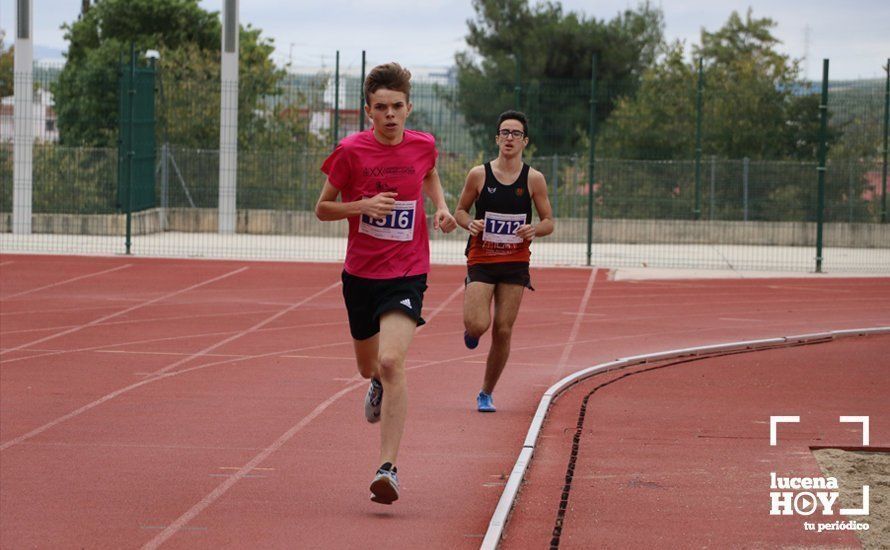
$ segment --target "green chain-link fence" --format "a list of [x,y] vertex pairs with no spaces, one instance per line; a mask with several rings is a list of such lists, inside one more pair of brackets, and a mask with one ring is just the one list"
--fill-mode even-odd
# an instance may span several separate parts
[[[597,89],[595,182],[588,184],[590,82],[517,79],[462,90],[452,73],[415,77],[409,126],[435,134],[440,152],[438,169],[452,209],[470,167],[493,158],[495,125],[499,111],[517,107],[529,114],[531,142],[526,160],[546,175],[557,224],[557,232],[533,245],[533,262],[584,266],[589,244],[594,265],[613,266],[718,267],[812,271],[814,264],[818,128],[818,85],[782,90],[775,112],[750,110],[748,98],[734,96],[717,82],[704,80],[700,115],[696,108],[696,78],[662,91],[659,101],[646,102],[646,82],[637,90]],[[335,260],[342,256],[344,225],[317,222],[312,211],[324,177],[318,169],[336,140],[358,130],[362,124],[360,75],[342,75],[337,83],[332,72],[285,76],[270,94],[256,94],[256,83],[241,80],[238,129],[237,197],[238,219],[236,235],[216,235],[216,209],[218,201],[220,87],[217,74],[183,76],[162,66],[158,77],[155,181],[157,208],[138,214],[134,229],[133,253]],[[39,244],[9,233],[12,204],[12,143],[5,135],[0,148],[0,242],[4,251],[57,249],[120,253],[124,244],[116,197],[116,148],[71,145],[54,122],[51,96],[58,67],[35,70],[35,88],[45,92],[34,122],[38,130],[34,153],[34,232]],[[825,271],[890,271],[890,233],[881,220],[885,81],[831,82],[825,215]],[[433,261],[461,262],[463,233],[433,237]],[[701,159],[696,179],[695,128],[698,115],[701,119]],[[593,192],[593,242],[587,243],[588,199]]]

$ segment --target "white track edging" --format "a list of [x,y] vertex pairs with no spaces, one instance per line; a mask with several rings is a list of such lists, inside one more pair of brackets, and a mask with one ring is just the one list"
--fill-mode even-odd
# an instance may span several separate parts
[[495,550],[500,542],[504,529],[518,493],[525,473],[532,458],[535,446],[544,421],[554,398],[570,386],[594,375],[625,367],[651,362],[688,356],[693,357],[717,351],[741,350],[745,349],[752,350],[775,345],[789,345],[819,340],[831,340],[847,337],[890,333],[890,326],[830,331],[764,339],[734,342],[678,349],[627,357],[589,367],[567,376],[550,387],[543,395],[532,421],[522,448],[505,486],[480,547],[481,550]]

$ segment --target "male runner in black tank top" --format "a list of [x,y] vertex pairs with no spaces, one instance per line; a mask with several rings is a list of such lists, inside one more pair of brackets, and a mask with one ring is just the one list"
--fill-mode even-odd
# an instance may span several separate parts
[[[529,272],[530,243],[534,238],[549,235],[555,229],[544,174],[523,163],[522,154],[529,141],[527,118],[522,112],[508,111],[499,116],[496,139],[499,149],[498,157],[489,163],[472,168],[469,172],[454,215],[456,222],[470,233],[467,247],[468,269],[464,301],[465,343],[470,350],[477,346],[480,338],[492,324],[491,305],[494,301],[494,319],[491,342],[482,388],[477,397],[477,410],[481,412],[495,412],[492,394],[509,356],[512,330],[521,302],[524,288],[531,288]],[[531,207],[532,202],[540,220],[536,225],[532,223]],[[475,216],[468,213],[475,205]]]

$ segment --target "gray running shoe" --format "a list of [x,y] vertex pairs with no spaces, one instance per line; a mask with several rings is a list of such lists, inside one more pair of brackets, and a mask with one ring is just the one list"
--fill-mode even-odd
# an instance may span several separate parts
[[399,498],[399,484],[396,472],[397,469],[387,462],[380,467],[377,472],[375,477],[370,486],[371,495],[370,498],[373,502],[389,505]]
[[377,423],[380,419],[383,390],[381,382],[376,379],[372,378],[364,402],[364,410],[367,421],[371,423]]

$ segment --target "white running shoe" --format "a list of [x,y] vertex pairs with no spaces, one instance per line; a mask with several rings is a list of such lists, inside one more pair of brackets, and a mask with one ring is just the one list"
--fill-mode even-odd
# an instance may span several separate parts
[[383,388],[381,382],[376,379],[372,378],[364,402],[364,410],[366,418],[369,423],[377,423],[380,419],[382,402]]
[[392,466],[388,461],[379,468],[374,479],[370,485],[371,495],[370,499],[374,502],[388,505],[399,498],[399,484],[396,472],[397,468]]

